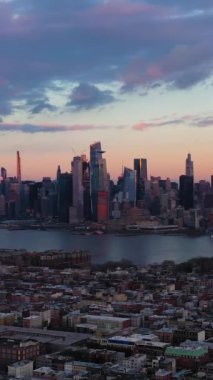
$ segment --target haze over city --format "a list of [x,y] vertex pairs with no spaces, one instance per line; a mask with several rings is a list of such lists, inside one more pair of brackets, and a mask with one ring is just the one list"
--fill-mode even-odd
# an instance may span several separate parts
[[15,152],[20,149],[22,156],[23,179],[40,179],[44,176],[55,176],[57,165],[61,165],[63,171],[70,171],[70,162],[74,156],[89,152],[89,144],[101,140],[110,174],[115,179],[121,172],[122,164],[131,167],[134,157],[146,157],[149,164],[149,174],[176,179],[184,172],[184,161],[187,153],[191,151],[195,165],[195,179],[209,179],[212,172],[211,158],[213,133],[212,96],[212,71],[213,65],[212,34],[213,0],[178,1],[102,0],[77,1],[73,0],[0,0],[0,105],[1,165],[6,166],[10,175],[16,175]]

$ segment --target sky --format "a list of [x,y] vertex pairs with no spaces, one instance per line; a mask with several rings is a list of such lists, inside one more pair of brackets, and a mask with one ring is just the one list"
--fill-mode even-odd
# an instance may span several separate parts
[[100,140],[107,160],[108,171],[114,179],[121,174],[123,166],[133,167],[133,158],[147,158],[149,175],[176,178],[185,171],[185,159],[189,151],[192,155],[196,180],[209,179],[213,171],[212,157],[213,135],[213,47],[213,0],[22,0],[0,0],[0,166],[6,167],[10,176],[16,175],[16,150],[21,153],[23,179],[40,179],[44,176],[55,178],[58,164],[63,171],[70,171],[70,163],[74,155],[89,154],[89,145]]

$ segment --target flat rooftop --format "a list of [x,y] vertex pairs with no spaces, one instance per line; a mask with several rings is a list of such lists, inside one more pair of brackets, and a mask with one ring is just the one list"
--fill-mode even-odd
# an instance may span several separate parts
[[78,333],[70,332],[58,331],[42,329],[26,328],[11,326],[0,326],[0,338],[6,336],[3,334],[7,333],[6,338],[10,336],[7,334],[11,332],[11,337],[14,337],[14,335],[25,338],[33,339],[39,342],[61,344],[69,346],[80,342],[88,339],[92,336],[89,334]]

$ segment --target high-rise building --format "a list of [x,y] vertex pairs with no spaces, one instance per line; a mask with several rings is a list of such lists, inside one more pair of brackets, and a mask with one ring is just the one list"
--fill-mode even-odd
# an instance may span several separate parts
[[213,175],[211,175],[211,192],[213,192]]
[[3,180],[6,180],[7,176],[7,170],[3,167],[1,167],[1,176]]
[[194,177],[192,176],[194,176],[193,161],[191,160],[191,156],[190,152],[187,156],[186,161],[186,168],[185,172],[186,176]]
[[5,216],[6,212],[5,205],[5,196],[2,194],[0,194],[0,217],[1,217]]
[[17,151],[17,179],[20,183],[21,181],[21,160],[19,151]]
[[29,184],[29,209],[32,216],[38,217],[40,214],[41,216],[41,199],[40,194],[41,196],[42,183],[40,182],[33,182]]
[[76,209],[79,220],[81,220],[83,216],[83,162],[82,157],[78,156],[77,156],[75,157],[74,157],[72,162],[71,164],[73,181],[72,179],[73,187],[73,205]]
[[134,208],[136,201],[136,171],[125,167],[124,169],[124,173],[123,192],[123,200],[126,201],[128,201]]
[[183,176],[180,176],[179,195],[179,202],[181,206],[182,206],[187,210],[193,208],[194,204],[194,190],[193,177],[191,176],[181,175]]
[[97,213],[98,211],[97,220],[99,222],[105,222],[108,218],[108,192],[104,191],[99,191],[98,194],[98,204]]
[[61,174],[61,169],[59,164],[58,166],[56,175],[56,179],[58,182]]
[[101,144],[100,142],[96,142],[90,146],[90,165],[91,187],[91,200],[92,216],[93,220],[97,221],[98,219],[98,193],[103,191],[107,192],[108,190],[108,181],[106,165],[106,160],[102,158],[102,154],[104,153],[101,148]]
[[136,200],[139,201],[143,199],[144,198],[145,190],[145,183],[147,180],[147,160],[143,158],[137,158],[139,159],[134,159],[134,169],[136,173]]
[[108,192],[109,183],[108,176],[107,172],[106,159],[102,158],[98,161],[99,169],[99,191],[103,191]]
[[61,222],[68,223],[69,221],[69,209],[72,205],[72,174],[68,173],[62,173],[60,176],[58,186],[58,209],[59,219]]
[[84,212],[83,210],[84,218],[87,220],[91,220],[91,204],[90,185],[90,165],[86,158],[86,156],[82,156],[82,169],[83,175],[82,173],[83,192],[83,200]]

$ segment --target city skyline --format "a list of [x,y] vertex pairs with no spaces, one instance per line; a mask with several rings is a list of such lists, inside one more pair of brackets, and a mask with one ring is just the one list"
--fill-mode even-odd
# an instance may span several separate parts
[[34,178],[39,179],[47,175],[54,176],[58,163],[64,171],[70,171],[70,162],[73,156],[89,153],[88,146],[95,141],[102,141],[109,171],[114,179],[121,173],[122,162],[131,167],[134,157],[147,157],[150,174],[177,179],[185,170],[182,158],[191,152],[195,165],[195,179],[208,178],[213,174],[211,158],[213,134],[213,118],[211,101],[213,94],[212,80],[213,58],[211,43],[213,31],[212,25],[213,7],[211,0],[180,1],[150,0],[89,0],[84,2],[73,0],[44,0],[40,1],[26,0],[0,0],[0,122],[1,144],[1,166],[6,166],[11,175],[15,174],[13,151],[21,151],[23,158],[23,178],[30,179],[33,167]]
[[[112,180],[116,182],[124,173],[124,169],[126,168],[137,171],[137,168],[135,162],[140,161],[145,162],[145,176],[144,178],[148,179],[154,177],[168,178],[173,181],[179,182],[179,177],[184,174],[193,176],[195,182],[201,180],[211,181],[212,174],[205,178],[199,178],[189,173],[187,168],[187,164],[188,160],[192,166],[192,171],[194,175],[194,160],[191,162],[192,154],[188,152],[184,162],[184,157],[179,161],[181,165],[182,169],[177,176],[177,178],[167,175],[162,175],[164,172],[164,168],[162,167],[160,172],[153,174],[150,168],[150,160],[146,158],[142,158],[132,157],[128,162],[122,161],[120,171],[117,176],[112,176],[108,163],[107,153],[105,150],[100,153],[104,153],[105,157],[104,161],[106,161],[108,170],[107,172]],[[42,178],[48,177],[52,180],[57,179],[58,171],[70,173],[74,172],[73,171],[73,162],[80,160],[82,163],[84,161],[90,163],[90,155],[89,150],[92,146],[101,143],[99,142],[95,142],[90,145],[87,152],[85,151],[79,154],[73,148],[71,149],[77,153],[74,156],[74,152],[67,164],[67,168],[61,166],[60,162],[60,156],[58,162],[54,168],[49,173],[47,172],[42,176],[41,172],[39,177],[37,179],[32,170],[29,176],[22,175],[22,181],[33,180],[37,181],[42,180]],[[6,170],[7,177],[15,178],[20,179],[20,173],[25,172],[23,165],[25,165],[25,160],[21,151],[16,151],[13,155],[13,167],[10,173],[10,168],[5,162],[4,165],[1,162],[0,164],[2,171]],[[195,162],[195,174],[196,172],[196,167],[197,167]],[[4,178],[4,172],[1,177]]]

